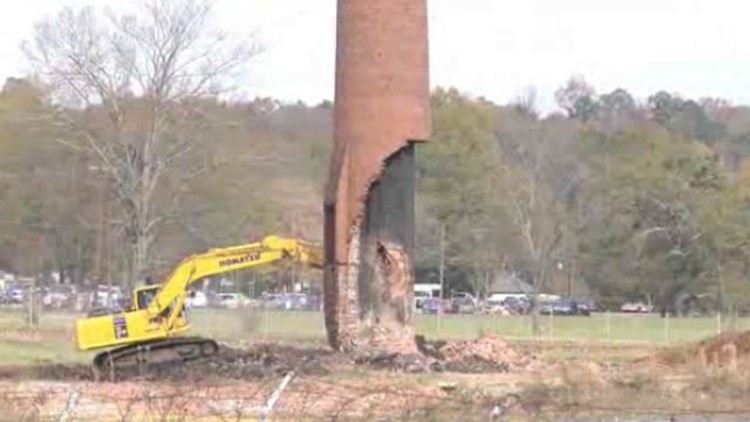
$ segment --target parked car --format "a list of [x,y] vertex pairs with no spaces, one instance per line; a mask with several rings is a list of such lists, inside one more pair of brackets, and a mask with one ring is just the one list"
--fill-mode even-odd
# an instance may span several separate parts
[[280,296],[281,308],[285,310],[303,310],[307,308],[308,298],[306,294],[298,293],[288,293]]
[[209,302],[208,297],[204,292],[200,291],[192,291],[186,301],[187,305],[192,308],[204,308],[208,306]]
[[463,314],[470,314],[476,312],[478,308],[477,304],[472,300],[468,298],[454,298],[451,302],[451,309],[452,313]]
[[[437,298],[428,298],[422,302],[421,310],[423,314],[437,314],[442,305],[442,300]],[[445,308],[443,305],[443,311]]]
[[483,312],[487,314],[498,315],[510,315],[511,311],[506,307],[503,300],[495,299],[490,298],[485,301],[483,308]]
[[207,291],[206,293],[207,301],[207,307],[212,308],[218,308],[222,307],[222,301],[218,294],[211,291]]
[[471,294],[466,292],[457,292],[452,295],[451,304],[451,309],[453,313],[462,313],[467,314],[476,312],[479,306],[478,300]]
[[454,292],[452,295],[452,299],[455,300],[460,300],[468,302],[470,302],[476,306],[478,304],[478,300],[470,293],[466,292]]
[[531,308],[531,304],[530,300],[526,297],[508,297],[504,299],[503,304],[512,314],[519,315],[523,315],[529,313]]
[[115,304],[119,303],[123,297],[122,291],[119,286],[114,286],[98,285],[96,290],[93,307],[105,307],[107,308],[115,306]]
[[592,300],[586,300],[582,301],[577,302],[579,309],[584,309],[588,311],[590,313],[594,312],[598,312],[601,310],[596,302]]
[[581,308],[576,300],[565,299],[561,299],[542,305],[539,312],[544,315],[548,315],[551,313],[555,315],[566,316],[571,316],[578,315],[589,316],[590,312],[587,307],[583,306]]
[[250,305],[250,300],[242,294],[238,293],[223,293],[217,295],[220,302],[220,306],[230,309],[235,309],[246,306]]
[[642,302],[632,302],[623,304],[621,308],[621,312],[630,313],[649,313],[653,312],[653,307]]
[[264,293],[260,296],[259,301],[261,302],[261,306],[268,308],[274,309],[283,308],[283,295],[281,294],[268,293]]
[[5,290],[4,294],[4,298],[8,303],[13,304],[18,304],[23,303],[25,295],[24,291],[21,287],[15,286],[11,286]]
[[431,296],[430,292],[422,291],[415,291],[414,294],[414,303],[415,309],[421,309],[425,301],[431,298]]
[[313,295],[308,295],[307,311],[308,310],[315,311],[322,311],[323,309],[323,299],[322,295],[316,294],[311,294]]
[[73,292],[71,288],[64,286],[54,286],[50,288],[43,294],[42,299],[43,306],[45,306],[59,309],[67,305],[71,299]]

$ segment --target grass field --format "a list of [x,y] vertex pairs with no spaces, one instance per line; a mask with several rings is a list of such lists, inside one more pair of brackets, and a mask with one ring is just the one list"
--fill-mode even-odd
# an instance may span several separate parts
[[[596,315],[589,317],[541,317],[542,333],[540,337],[533,337],[529,318],[470,315],[460,316],[444,316],[438,320],[437,316],[417,315],[416,320],[417,332],[431,338],[454,339],[469,339],[490,333],[514,340],[573,341],[597,342],[661,344],[699,340],[729,329],[750,329],[750,319],[686,318],[663,319],[657,316],[625,315]],[[281,339],[324,343],[325,337],[322,314],[317,312],[297,312],[206,310],[196,310],[192,313],[193,333],[224,341],[265,340]],[[0,310],[0,365],[88,362],[93,354],[77,352],[73,344],[73,331],[77,315],[60,313],[43,315],[40,327],[34,330],[25,329],[22,311],[18,310]]]
[[[529,317],[505,317],[481,315],[449,315],[439,319],[433,315],[417,315],[415,323],[418,333],[432,338],[455,339],[471,339],[486,334],[493,333],[506,338],[517,340],[556,340],[577,341],[667,343],[699,340],[732,329],[750,329],[750,319],[694,318],[662,318],[656,315],[597,314],[590,317],[558,317],[540,316],[541,333],[537,338],[533,334]],[[234,338],[238,333],[247,332],[275,337],[315,340],[325,338],[322,314],[313,312],[266,312],[257,309],[251,316],[238,317],[237,313],[228,311],[195,311],[194,329],[202,334],[220,338]],[[222,324],[214,324],[220,320]]]

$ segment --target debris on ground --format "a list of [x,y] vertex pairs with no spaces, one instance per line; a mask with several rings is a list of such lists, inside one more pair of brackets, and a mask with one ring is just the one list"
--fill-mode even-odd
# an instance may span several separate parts
[[435,372],[436,368],[436,360],[420,354],[379,353],[374,352],[372,353],[361,353],[354,357],[354,363],[361,366],[367,366],[374,369],[385,370],[409,373],[422,373]]
[[[349,365],[365,366],[372,369],[408,373],[436,373],[447,372],[476,374],[481,373],[503,373],[528,369],[536,360],[533,354],[519,352],[496,336],[486,336],[479,339],[453,342],[428,341],[421,337],[417,338],[419,353],[409,354],[387,353],[363,353],[353,356],[334,352],[326,348],[310,346],[304,347],[275,343],[250,345],[246,347],[231,347],[224,345],[217,354],[209,358],[186,362],[172,361],[139,365],[119,366],[115,373],[100,374],[102,380],[124,381],[129,380],[174,382],[210,382],[218,380],[259,380],[275,378],[294,370],[301,375],[325,376],[338,368]],[[0,379],[28,379],[74,381],[92,381],[96,379],[91,367],[83,364],[71,365],[50,364],[31,367],[0,367]]]
[[211,381],[216,379],[237,380],[255,380],[277,378],[295,370],[298,374],[323,376],[329,374],[329,366],[333,363],[334,353],[324,349],[303,349],[269,344],[259,346],[246,350],[224,348],[216,355],[211,358],[187,362],[180,364],[169,363],[153,365],[141,372],[140,368],[132,367],[121,375],[130,378],[138,378],[154,381],[166,379],[171,380],[187,380],[191,382]]
[[[219,353],[209,358],[185,362],[170,361],[138,366],[134,365],[118,367],[114,375],[116,381],[130,380],[178,382],[197,382],[221,380],[254,380],[275,378],[292,370],[304,375],[327,375],[330,367],[341,363],[342,357],[329,350],[314,348],[303,348],[274,344],[262,344],[247,349],[221,348]],[[56,364],[33,367],[8,367],[0,368],[0,379],[30,379],[76,381],[91,381],[95,379],[92,369],[89,365],[62,365]],[[113,374],[101,374],[106,380],[111,379]]]
[[438,349],[445,362],[446,370],[462,372],[506,372],[526,369],[537,361],[533,355],[519,353],[499,337],[492,335],[488,335],[475,340],[460,341],[448,343]]
[[378,354],[356,357],[354,362],[361,365],[365,364],[376,368],[395,370],[411,373],[430,372],[481,373],[494,373],[509,372],[527,369],[538,361],[533,354],[521,354],[497,336],[488,335],[475,340],[450,342],[440,341],[430,341],[421,336],[417,336],[416,343],[421,354],[413,355],[391,354]]

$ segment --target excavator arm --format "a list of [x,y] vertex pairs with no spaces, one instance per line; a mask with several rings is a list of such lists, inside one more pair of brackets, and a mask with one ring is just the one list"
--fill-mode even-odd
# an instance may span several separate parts
[[317,245],[299,240],[269,236],[259,242],[233,247],[215,249],[188,257],[178,264],[162,284],[156,288],[156,293],[151,301],[144,308],[140,308],[138,300],[134,300],[135,309],[121,314],[90,317],[78,320],[76,328],[77,345],[80,350],[88,350],[131,345],[173,337],[187,331],[188,323],[182,318],[188,287],[193,283],[206,277],[270,264],[286,260],[302,263],[315,268],[323,268],[323,252]]
[[288,239],[272,236],[264,239],[260,242],[229,248],[214,249],[204,253],[188,257],[179,264],[168,278],[149,305],[147,311],[151,318],[161,318],[168,311],[167,327],[172,327],[183,309],[189,285],[208,276],[216,275],[261,266],[285,260],[303,263],[313,267],[322,268],[322,255],[319,249],[309,243],[294,239]]

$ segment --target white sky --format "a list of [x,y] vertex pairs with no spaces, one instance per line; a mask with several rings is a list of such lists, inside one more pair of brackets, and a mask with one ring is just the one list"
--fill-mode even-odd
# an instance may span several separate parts
[[[572,74],[583,74],[601,93],[622,86],[641,99],[661,88],[691,97],[717,96],[726,98],[736,104],[750,104],[750,82],[746,76],[750,67],[750,0],[429,0],[431,32],[431,79],[433,85],[454,86],[471,94],[506,103],[529,86],[536,87],[546,108],[553,106],[553,92]],[[300,99],[311,102],[332,98],[335,42],[335,0],[216,0],[216,20],[228,32],[257,33],[266,51],[257,59],[246,81],[249,95],[271,96],[288,101]],[[135,0],[24,0],[6,6],[0,17],[0,78],[22,74],[25,68],[18,44],[31,34],[33,22],[46,14],[55,13],[63,4],[132,4]]]

